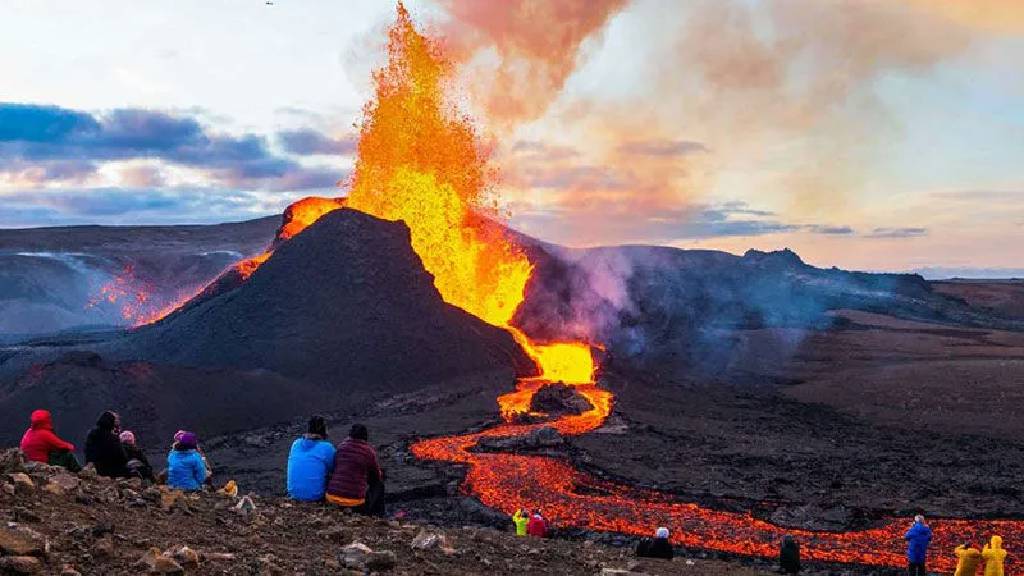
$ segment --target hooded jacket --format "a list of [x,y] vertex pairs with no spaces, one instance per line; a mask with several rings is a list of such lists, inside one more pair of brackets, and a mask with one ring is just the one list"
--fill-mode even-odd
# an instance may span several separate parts
[[304,501],[318,501],[324,498],[327,487],[327,482],[333,468],[335,453],[335,448],[328,440],[318,436],[306,435],[295,440],[292,444],[288,459],[287,470],[287,492],[291,498]]
[[793,574],[799,573],[801,569],[800,552],[799,544],[790,534],[783,537],[780,549],[780,553],[779,557],[780,567],[784,573]]
[[188,491],[195,491],[201,489],[206,479],[206,468],[202,457],[196,449],[173,449],[168,456],[167,485],[172,488]]
[[74,445],[61,439],[54,433],[53,429],[51,413],[45,410],[36,410],[31,413],[30,427],[23,435],[20,445],[20,449],[28,460],[38,462],[47,463],[51,452],[58,451],[74,451]]
[[376,483],[382,480],[382,476],[374,449],[369,443],[364,440],[348,438],[337,448],[334,458],[333,469],[327,488],[327,494],[340,498],[352,501],[360,501],[365,500],[367,487],[370,482]]
[[98,420],[95,428],[89,432],[86,440],[85,453],[87,463],[94,463],[97,473],[102,476],[117,477],[124,477],[129,474],[126,466],[128,459],[124,451],[116,429],[116,416],[111,412],[107,411],[102,414]]
[[960,545],[954,551],[958,559],[954,576],[976,576],[977,570],[981,560],[981,553],[975,548],[970,548]]
[[991,539],[990,544],[986,544],[981,552],[981,556],[985,561],[984,576],[1004,576],[1004,562],[1007,554],[1006,550],[1002,548],[1002,538],[995,534]]
[[547,528],[546,522],[540,514],[536,514],[531,517],[527,526],[527,533],[531,536],[540,538],[544,538],[546,536]]
[[908,541],[907,556],[909,563],[921,564],[925,562],[928,546],[932,538],[932,532],[930,528],[922,522],[917,522],[904,534],[904,539]]
[[524,512],[521,508],[513,514],[512,519],[515,529],[516,536],[526,536],[527,532],[527,524],[529,520],[529,514]]

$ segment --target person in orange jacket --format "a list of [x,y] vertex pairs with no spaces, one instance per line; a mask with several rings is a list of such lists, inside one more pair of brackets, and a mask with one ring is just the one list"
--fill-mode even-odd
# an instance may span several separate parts
[[34,410],[30,418],[30,428],[24,433],[19,447],[27,460],[32,461],[62,466],[76,472],[81,468],[77,460],[72,453],[75,449],[74,445],[58,437],[54,431],[51,413],[46,410]]
[[958,560],[954,576],[976,576],[977,570],[981,560],[981,554],[978,549],[963,543],[954,550]]
[[1007,554],[1006,550],[1002,548],[1002,538],[997,535],[993,535],[989,544],[985,545],[981,553],[981,557],[985,560],[984,576],[1004,576],[1004,562]]

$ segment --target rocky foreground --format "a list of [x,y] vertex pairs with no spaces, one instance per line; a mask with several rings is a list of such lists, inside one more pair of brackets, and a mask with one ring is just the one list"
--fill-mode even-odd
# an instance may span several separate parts
[[516,574],[601,575],[731,574],[753,576],[766,573],[739,564],[693,558],[635,561],[629,549],[606,547],[592,541],[522,539],[491,528],[467,527],[447,529],[401,521],[364,518],[325,505],[295,503],[285,499],[220,493],[184,494],[158,486],[144,486],[140,480],[114,480],[97,477],[91,467],[78,474],[37,463],[24,463],[19,450],[0,451],[0,574],[121,575],[157,574],[338,575]]

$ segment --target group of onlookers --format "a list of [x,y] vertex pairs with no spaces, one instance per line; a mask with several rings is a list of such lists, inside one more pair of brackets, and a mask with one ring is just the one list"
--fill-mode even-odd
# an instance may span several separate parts
[[[155,483],[158,479],[143,450],[138,446],[135,434],[129,430],[122,430],[119,414],[112,411],[105,411],[99,417],[94,428],[88,432],[85,442],[85,463],[93,465],[98,475],[110,477],[138,477]],[[29,428],[22,437],[20,447],[27,460],[61,466],[77,472],[82,466],[74,455],[75,446],[55,434],[51,413],[45,410],[36,410],[31,415]],[[160,475],[167,485],[182,490],[197,490],[210,481],[212,474],[205,457],[200,451],[197,438],[194,433],[182,430],[177,432],[167,459],[167,469]]]
[[[313,415],[309,420],[306,433],[292,443],[287,464],[287,492],[291,498],[302,501],[324,501],[365,515],[384,516],[384,476],[375,451],[368,441],[368,430],[363,424],[354,424],[345,440],[336,446],[330,441],[325,418]],[[117,412],[104,411],[85,440],[85,461],[94,466],[98,475],[114,477],[137,477],[156,482],[163,479],[169,487],[190,491],[199,490],[211,482],[212,472],[195,433],[180,429],[175,435],[167,459],[167,470],[156,477],[133,432],[122,429]],[[76,472],[82,468],[74,455],[75,446],[55,434],[51,413],[45,410],[36,410],[31,414],[29,427],[21,441],[20,448],[28,460],[62,466]],[[1002,547],[1002,538],[996,535],[980,550],[965,543],[954,549],[958,560],[955,576],[974,576],[981,562],[985,563],[984,576],[1003,576],[1003,566],[1007,553]],[[925,576],[925,560],[933,532],[920,514],[903,537],[907,542],[908,575]],[[549,529],[548,522],[538,509],[530,513],[521,507],[511,516],[516,536],[546,537]],[[670,559],[674,556],[668,528],[658,527],[653,538],[640,540],[636,550],[637,556]],[[801,570],[799,543],[790,535],[785,535],[780,544],[779,563],[782,573],[795,574]]]
[[379,464],[375,450],[368,442],[368,430],[363,424],[354,424],[349,431],[348,437],[336,447],[329,440],[325,418],[314,415],[309,421],[306,433],[294,441],[290,450],[287,467],[287,490],[290,497],[303,501],[325,501],[364,514],[375,516],[384,516],[384,476]]
[[[957,565],[954,576],[975,576],[980,565],[984,561],[984,576],[1004,576],[1004,563],[1007,553],[1002,547],[1002,537],[995,535],[980,550],[967,544],[961,544],[953,551],[957,558]],[[904,539],[907,543],[908,576],[923,576],[927,574],[925,563],[929,546],[932,539],[932,531],[922,515],[916,515],[912,526],[904,533]],[[795,574],[801,571],[799,543],[790,535],[785,535],[780,546],[779,563],[781,572],[789,574]]]

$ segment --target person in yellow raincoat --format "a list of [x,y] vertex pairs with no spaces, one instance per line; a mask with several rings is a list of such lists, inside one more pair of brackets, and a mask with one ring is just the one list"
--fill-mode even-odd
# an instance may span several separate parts
[[1003,566],[1005,558],[1007,554],[1006,550],[1002,548],[1002,538],[995,534],[991,539],[990,543],[985,545],[981,553],[981,555],[985,562],[984,576],[1004,576],[1004,570]]
[[516,536],[525,537],[527,533],[526,531],[529,518],[529,514],[523,509],[518,509],[511,518],[514,524]]
[[955,549],[955,553],[958,559],[958,561],[954,576],[976,576],[977,570],[981,560],[981,554],[978,549],[968,545],[962,544]]

